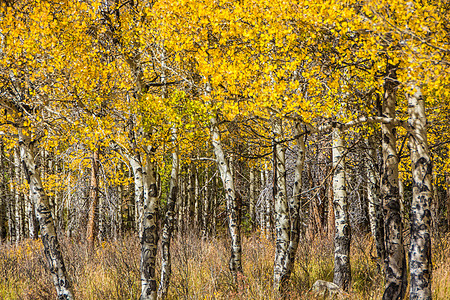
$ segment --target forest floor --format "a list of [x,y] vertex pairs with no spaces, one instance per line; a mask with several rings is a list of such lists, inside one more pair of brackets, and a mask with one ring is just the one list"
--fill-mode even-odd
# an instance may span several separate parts
[[[275,299],[271,288],[272,280],[274,249],[273,242],[257,234],[243,238],[243,274],[238,280],[238,284],[233,284],[233,280],[228,268],[228,241],[224,238],[211,238],[203,240],[192,234],[185,234],[181,237],[175,238],[172,245],[172,278],[169,293],[169,299]],[[85,244],[62,238],[62,246],[65,262],[73,284],[76,299],[138,299],[140,290],[139,263],[139,244],[136,236],[128,236],[113,242],[102,242],[93,252],[89,252]],[[26,240],[17,244],[0,246],[0,299],[57,299],[45,259],[41,241]],[[313,299],[309,289],[317,279],[332,281],[333,273],[333,242],[330,238],[316,236],[315,238],[300,243],[294,271],[291,277],[288,299]],[[352,287],[348,299],[381,299],[383,288],[383,278],[378,271],[376,261],[373,257],[375,252],[371,238],[368,234],[366,237],[354,237],[351,251]],[[450,235],[434,240],[433,255],[433,299],[448,299],[450,295]]]

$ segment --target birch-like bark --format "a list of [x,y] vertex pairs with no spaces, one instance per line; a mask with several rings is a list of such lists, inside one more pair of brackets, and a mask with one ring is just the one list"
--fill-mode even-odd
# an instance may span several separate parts
[[[156,164],[150,154],[147,154],[146,161],[145,172],[143,172],[144,178],[144,200],[142,210],[142,220],[141,249],[141,259],[140,263],[141,271],[141,300],[153,300],[157,298],[156,266],[157,246],[159,237],[158,234],[158,213],[159,203],[157,181]],[[153,148],[148,151],[153,153]]]
[[177,205],[178,211],[177,227],[178,233],[182,232],[183,230],[183,221],[185,201],[186,189],[186,177],[182,175],[180,175],[180,180],[179,184],[180,188],[180,194],[178,198],[178,200],[179,204]]
[[402,220],[404,215],[405,217],[405,210],[404,206],[405,202],[404,192],[405,192],[404,188],[404,184],[402,179],[399,176],[398,188],[399,186],[399,195],[400,211],[400,215],[402,216]]
[[141,280],[141,300],[153,300],[157,298],[157,291],[156,272],[155,268],[156,264],[157,246],[159,237],[158,232],[158,211],[159,203],[156,170],[156,166],[152,156],[153,149],[147,149],[147,154],[145,158],[145,164],[142,163],[139,152],[135,151],[131,155],[122,150],[122,154],[128,159],[133,171],[134,179],[135,198],[136,206],[139,210],[136,214],[139,214],[139,237],[141,245],[141,256],[140,260]]
[[370,226],[376,247],[379,267],[382,268],[382,263],[385,257],[384,233],[383,220],[382,207],[379,196],[380,192],[378,176],[376,175],[378,167],[377,166],[377,157],[375,149],[375,144],[372,137],[367,138],[368,152],[368,156],[366,160],[367,178],[368,179],[367,186],[368,205]]
[[65,267],[55,228],[53,217],[50,210],[48,198],[43,188],[34,158],[35,157],[32,144],[30,137],[23,133],[23,129],[19,129],[19,143],[22,163],[25,175],[30,187],[31,195],[36,206],[36,213],[40,225],[41,237],[43,244],[45,254],[57,293],[58,299],[74,299],[70,282]]
[[134,183],[135,207],[135,219],[137,219],[137,227],[139,236],[141,239],[142,233],[141,221],[142,219],[142,204],[144,201],[144,176],[139,153],[136,152],[134,155],[127,156],[128,159],[133,171]]
[[185,229],[186,229],[193,224],[193,218],[194,197],[194,189],[195,191],[194,182],[194,176],[192,170],[192,168],[188,168],[187,177],[188,183],[186,196],[187,202],[186,200],[185,213],[185,221],[184,219],[185,225]]
[[172,139],[174,147],[172,154],[172,163],[171,176],[169,188],[169,193],[167,201],[167,209],[164,222],[161,239],[161,276],[159,288],[158,290],[159,298],[166,299],[171,275],[171,261],[170,248],[171,240],[175,219],[175,205],[177,201],[178,189],[179,157],[178,151],[177,132],[176,127],[172,127]]
[[36,216],[35,203],[33,202],[32,191],[30,191],[27,203],[27,213],[28,221],[29,237],[32,239],[38,239],[38,227],[39,225],[37,221]]
[[293,194],[289,201],[290,226],[290,231],[288,251],[288,258],[285,262],[286,276],[285,282],[287,283],[294,266],[295,260],[295,256],[297,252],[300,234],[301,201],[302,179],[302,175],[306,152],[303,133],[300,123],[295,123],[294,131],[298,148],[298,153],[294,171],[294,179]]
[[[266,226],[265,231],[267,241],[268,240],[273,238],[272,223],[273,225],[272,212],[272,205],[271,201],[268,197],[264,197],[265,213],[266,220],[265,221]],[[269,175],[269,171],[266,163],[265,162],[264,167],[265,177],[266,181],[266,185],[270,185],[269,180],[270,182]]]
[[201,209],[201,203],[199,197],[200,191],[199,193],[200,186],[199,188],[198,170],[199,169],[195,168],[194,177],[195,186],[194,195],[194,228],[198,228],[197,229],[200,227],[201,217],[200,219]]
[[275,217],[276,245],[274,265],[274,289],[282,295],[284,294],[284,288],[288,280],[287,260],[289,260],[289,254],[288,254],[290,239],[290,231],[291,227],[289,215],[289,209],[287,197],[286,181],[285,152],[286,148],[280,141],[282,138],[282,124],[281,120],[275,120],[273,125],[274,141],[274,189],[273,193],[275,205],[274,207]]
[[[5,225],[7,221],[7,217],[6,210],[7,212],[6,198],[2,197],[0,197],[0,245],[4,243],[6,241],[7,233],[7,228]],[[0,183],[0,193],[5,193],[6,195],[6,185]]]
[[255,202],[255,181],[254,168],[250,166],[249,178],[250,182],[249,193],[249,212],[251,228],[253,231],[255,228]]
[[438,190],[439,189],[435,188],[435,187],[437,183],[437,174],[436,170],[433,170],[432,180],[433,192],[432,200],[430,204],[431,216],[431,232],[432,236],[437,237],[440,235],[439,225],[441,217],[440,211],[441,212],[443,211],[439,209],[440,207],[440,202]]
[[446,198],[447,216],[447,231],[450,232],[450,174],[448,173],[447,172],[445,176],[446,180]]
[[23,231],[22,204],[22,199],[20,191],[17,187],[20,186],[22,177],[21,174],[20,160],[20,156],[19,149],[14,148],[14,178],[16,185],[14,189],[14,207],[15,211],[14,212],[16,240],[14,241],[17,243],[24,237]]
[[420,86],[411,84],[407,94],[408,104],[408,112],[409,116],[408,123],[411,129],[409,140],[409,144],[411,156],[411,165],[413,185],[413,196],[411,205],[410,220],[411,226],[410,230],[411,238],[409,254],[410,272],[410,299],[431,299],[431,276],[432,272],[431,253],[431,214],[430,207],[433,199],[432,174],[432,165],[429,152],[427,140],[427,130],[425,109],[425,105]]
[[91,202],[89,211],[86,237],[89,249],[93,250],[95,239],[96,241],[97,233],[98,207],[98,162],[99,156],[98,149],[93,151],[92,166],[91,170],[90,187],[89,197]]
[[7,202],[6,197],[8,188],[6,176],[7,175],[6,171],[7,167],[6,161],[4,158],[4,148],[3,141],[0,141],[0,169],[4,171],[0,175],[1,179],[0,184],[0,237],[0,245],[6,241],[7,233],[7,229],[6,225],[7,219]]
[[[385,290],[383,296],[383,300],[392,299],[403,299],[406,291],[407,282],[406,271],[406,259],[403,244],[403,230],[400,209],[398,178],[398,165],[399,161],[396,149],[396,141],[395,128],[393,124],[381,123],[382,136],[383,172],[381,182],[381,191],[383,207],[386,258],[385,259],[385,277],[386,281]],[[395,118],[395,113],[396,99],[395,90],[397,85],[395,71],[389,68],[390,73],[384,85],[383,117],[391,118]]]
[[209,209],[210,193],[209,187],[208,172],[209,169],[207,165],[206,167],[205,174],[205,181],[204,192],[202,208],[202,237],[204,240],[207,236],[208,232],[208,213]]
[[349,221],[347,195],[346,191],[345,174],[344,145],[341,129],[337,127],[333,129],[333,142],[332,146],[333,166],[334,171],[333,178],[333,204],[335,216],[334,258],[334,275],[333,282],[341,288],[346,291],[350,288],[351,281],[350,252],[351,232]]
[[[266,220],[266,213],[265,202],[264,198],[260,199],[262,200],[260,204],[260,208],[258,211],[259,213],[260,227],[261,235],[262,233],[265,237],[266,224],[265,222]],[[261,191],[264,187],[266,182],[265,179],[264,175],[264,171],[261,167],[260,174],[260,189]]]
[[214,190],[212,202],[212,231],[215,236],[217,232],[217,207],[219,203],[218,198],[218,191],[219,181],[218,176],[215,176],[214,180],[214,184],[213,186]]
[[228,227],[231,238],[231,257],[229,263],[230,270],[236,282],[237,279],[237,274],[242,272],[241,255],[240,214],[239,209],[237,204],[236,193],[234,185],[234,180],[228,164],[225,158],[225,156],[221,142],[220,134],[217,121],[213,116],[210,121],[211,123],[211,139],[220,174],[225,192],[227,211]]

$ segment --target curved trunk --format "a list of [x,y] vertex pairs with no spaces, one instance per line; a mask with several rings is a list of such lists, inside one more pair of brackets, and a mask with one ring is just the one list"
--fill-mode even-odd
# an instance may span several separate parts
[[[407,284],[406,269],[406,261],[403,243],[403,232],[400,208],[398,178],[398,157],[396,149],[396,138],[394,125],[381,123],[382,135],[383,171],[381,182],[381,191],[383,204],[385,243],[386,254],[385,263],[385,272],[386,284],[383,299],[403,299],[406,289]],[[395,109],[396,101],[395,92],[396,86],[395,77],[395,71],[390,69],[389,77],[394,79],[386,79],[384,87],[383,117],[395,118]]]
[[333,177],[333,204],[335,216],[335,227],[334,250],[334,275],[333,282],[341,288],[346,291],[350,288],[351,281],[350,254],[351,231],[349,222],[347,197],[345,179],[344,144],[340,128],[333,128],[333,143],[332,147],[333,165],[334,172]]
[[411,85],[409,93],[407,93],[409,118],[408,122],[411,128],[411,133],[409,139],[409,143],[411,155],[411,165],[413,185],[413,196],[411,206],[410,219],[411,227],[410,231],[411,239],[409,254],[411,284],[410,285],[410,299],[431,299],[431,275],[432,271],[431,256],[431,214],[430,207],[433,199],[432,176],[432,166],[428,148],[426,126],[425,103],[419,86]]
[[161,277],[158,292],[160,298],[165,299],[167,295],[171,273],[171,265],[170,246],[172,234],[174,226],[175,205],[177,201],[178,187],[179,160],[178,156],[177,133],[176,128],[172,128],[172,137],[175,148],[172,154],[172,163],[171,176],[169,190],[169,195],[167,201],[167,209],[164,222],[161,239]]
[[225,191],[226,203],[227,209],[228,227],[231,238],[231,256],[229,266],[231,272],[236,282],[237,279],[237,274],[242,272],[241,257],[241,247],[240,224],[240,213],[236,196],[233,177],[228,164],[225,158],[225,155],[222,147],[217,120],[213,117],[211,120],[211,139],[219,170]]
[[44,247],[44,251],[59,299],[74,299],[71,285],[65,267],[60,247],[55,229],[53,217],[50,208],[48,198],[43,188],[39,174],[36,168],[35,158],[30,137],[24,134],[21,128],[19,131],[19,141],[22,163],[25,175],[30,187],[31,196],[33,201],[36,205],[36,212],[40,227],[41,237]]

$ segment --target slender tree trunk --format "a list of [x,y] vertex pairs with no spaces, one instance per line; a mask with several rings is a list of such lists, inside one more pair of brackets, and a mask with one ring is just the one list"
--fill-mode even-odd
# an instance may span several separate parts
[[180,190],[180,194],[178,198],[178,203],[179,201],[178,208],[178,221],[177,219],[178,226],[177,224],[178,229],[178,233],[182,232],[183,230],[183,215],[185,199],[186,189],[186,183],[185,176],[180,175],[180,185],[181,189]]
[[228,164],[225,157],[225,154],[222,147],[217,120],[213,117],[211,120],[211,140],[225,192],[227,211],[228,227],[231,238],[231,256],[229,264],[230,270],[236,282],[238,273],[242,273],[241,254],[241,241],[239,208],[237,204],[236,193],[234,185],[234,180]]
[[14,242],[16,239],[16,233],[14,219],[14,203],[11,199],[7,204],[7,210],[8,230],[8,234],[10,241],[10,242]]
[[335,216],[335,227],[334,250],[334,275],[333,282],[347,292],[351,284],[350,250],[351,232],[349,221],[347,196],[346,189],[345,176],[344,143],[340,128],[333,128],[333,143],[332,150],[334,174],[333,175],[333,192],[334,198],[333,200]]
[[[290,224],[290,237],[288,249],[288,258],[285,262],[286,276],[285,282],[287,283],[294,266],[299,240],[300,234],[301,193],[302,189],[302,175],[306,152],[303,133],[300,123],[295,123],[295,134],[298,148],[298,152],[294,172],[294,179],[293,194],[289,202]],[[283,290],[287,289],[283,286]]]
[[44,251],[54,283],[57,293],[59,299],[74,299],[71,285],[65,267],[60,247],[54,225],[54,222],[49,205],[48,199],[41,182],[34,158],[34,154],[30,137],[24,134],[22,129],[19,129],[19,141],[22,163],[25,175],[30,187],[31,195],[36,206],[37,217],[40,225],[41,237],[44,247]]
[[99,153],[98,149],[93,151],[92,166],[91,170],[90,187],[89,197],[91,202],[90,205],[88,220],[86,237],[89,249],[93,249],[95,240],[96,240],[97,234],[98,210],[98,165]]
[[450,232],[450,174],[448,173],[446,173],[446,197],[447,217],[447,232]]
[[276,247],[274,266],[274,289],[284,295],[285,290],[284,289],[288,280],[287,276],[288,274],[285,263],[289,258],[288,249],[289,251],[290,235],[290,231],[291,227],[289,215],[289,207],[287,197],[285,159],[285,146],[279,142],[282,138],[282,123],[280,120],[276,120],[273,125],[274,139],[274,189],[273,194],[275,202],[274,210],[275,214]]
[[407,94],[409,119],[407,123],[411,126],[411,131],[409,139],[409,144],[411,155],[411,163],[413,186],[413,196],[411,206],[410,219],[411,227],[410,231],[411,239],[409,254],[411,283],[410,286],[410,299],[431,299],[431,276],[432,272],[431,253],[431,213],[430,208],[433,198],[432,175],[432,165],[429,153],[427,138],[427,131],[425,108],[425,104],[420,87],[412,84]]
[[432,202],[430,203],[431,217],[431,232],[434,237],[438,237],[440,233],[439,227],[440,223],[441,216],[440,213],[440,202],[437,188],[433,188],[437,186],[437,174],[436,170],[433,170],[432,181],[433,191]]
[[[144,195],[142,223],[141,246],[141,288],[142,286],[141,300],[154,299],[157,297],[156,266],[157,246],[159,237],[158,234],[158,209],[159,205],[157,181],[156,164],[148,154],[146,161],[146,166],[144,176]],[[149,151],[152,152],[153,148]]]
[[202,210],[202,238],[204,239],[207,237],[208,233],[208,217],[210,196],[209,183],[209,177],[208,179],[209,173],[209,169],[207,165],[205,172],[205,187],[203,199]]
[[[271,198],[270,200],[268,196],[264,198],[265,207],[266,227],[265,231],[266,235],[266,239],[270,240],[273,236],[272,227],[272,207]],[[267,163],[265,163],[264,168],[265,173],[266,185],[269,185],[269,171],[267,165]]]
[[16,240],[15,241],[16,243],[23,239],[22,205],[21,193],[18,187],[21,185],[21,177],[20,156],[18,148],[14,148],[14,175],[15,187],[14,191],[15,201],[14,206],[15,210],[14,212]]
[[168,199],[167,200],[167,209],[162,232],[161,243],[161,276],[158,294],[161,299],[166,299],[171,275],[171,265],[170,244],[175,221],[174,217],[175,211],[175,205],[177,201],[178,189],[179,157],[178,151],[177,132],[176,128],[172,127],[172,138],[174,146],[174,149],[172,153],[172,165]]
[[[381,192],[383,204],[385,243],[386,256],[385,261],[385,270],[386,284],[383,296],[383,300],[398,299],[403,299],[406,291],[407,282],[406,269],[406,260],[403,242],[403,229],[400,208],[398,180],[398,165],[399,161],[396,149],[396,140],[395,129],[392,124],[381,124],[382,134],[383,172],[381,182]],[[395,90],[397,84],[395,80],[396,76],[392,66],[387,69],[391,72],[385,81],[384,88],[383,117],[395,118],[395,111],[396,101]]]
[[399,189],[399,194],[400,212],[401,217],[402,215],[402,221],[405,214],[405,210],[404,206],[405,202],[404,192],[404,184],[402,179],[400,177],[399,179],[398,185]]
[[28,219],[29,237],[32,239],[38,239],[38,223],[36,218],[35,207],[35,203],[33,202],[32,191],[30,191],[28,199],[28,206],[27,211]]
[[[260,203],[260,206],[258,210],[259,213],[260,227],[261,234],[265,235],[266,225],[265,221],[266,219],[265,213],[266,211],[264,198],[263,197],[261,202],[258,198],[258,203]],[[264,176],[264,171],[261,167],[260,174],[260,190],[261,192],[264,188],[265,182],[266,182]]]
[[142,235],[142,230],[141,226],[142,220],[142,210],[144,199],[144,178],[143,171],[140,159],[140,155],[137,153],[134,154],[136,155],[128,157],[131,166],[133,171],[134,181],[135,208],[135,219],[137,219],[137,224],[136,228],[138,229],[140,239]]
[[251,228],[252,232],[255,228],[255,224],[256,226],[255,219],[256,219],[255,214],[255,181],[254,168],[250,167],[249,177],[250,182],[249,195],[249,212]]
[[335,232],[335,216],[333,204],[334,195],[333,190],[333,179],[334,178],[330,177],[328,185],[328,218],[327,223],[328,235],[329,239],[334,238]]
[[128,157],[133,170],[135,185],[135,200],[140,211],[138,212],[140,221],[139,228],[139,234],[141,245],[141,258],[140,262],[141,274],[141,300],[156,299],[157,295],[156,270],[155,272],[158,237],[158,231],[157,212],[159,203],[156,176],[156,166],[149,155],[146,159],[146,166],[143,168],[140,157],[137,153],[133,156]]
[[194,209],[194,221],[195,227],[197,230],[202,227],[200,227],[201,217],[200,219],[201,211],[201,203],[199,197],[200,191],[199,193],[200,186],[199,188],[198,168],[195,168],[194,177],[195,186],[194,195],[194,204],[195,202]]
[[[7,233],[7,227],[6,225],[7,219],[6,210],[7,212],[6,197],[0,197],[0,245],[4,243],[6,241]],[[6,185],[0,185],[0,193],[6,193]]]
[[368,205],[370,226],[372,234],[373,235],[377,252],[378,262],[379,267],[381,270],[385,256],[384,233],[382,207],[379,196],[380,193],[378,176],[376,174],[378,169],[377,164],[377,157],[374,142],[371,136],[369,137],[367,142],[368,148],[368,156],[366,162],[367,176],[368,178],[367,187]]
[[215,236],[217,232],[217,207],[219,203],[218,202],[218,189],[219,183],[218,176],[215,176],[214,181],[214,186],[213,184],[214,190],[212,202],[212,229]]
[[3,141],[0,141],[0,170],[2,170],[0,185],[0,245],[6,241],[7,235],[7,225],[6,227],[7,221],[7,201],[6,201],[8,193],[8,186],[6,177],[7,173],[6,172],[7,166],[6,161],[4,158],[4,148]]
[[188,167],[187,172],[187,185],[188,183],[186,194],[186,200],[187,198],[185,209],[185,221],[184,219],[185,225],[185,229],[190,228],[192,227],[190,227],[193,223],[192,214],[193,210],[192,208],[194,205],[194,188],[195,190],[194,183],[194,177],[192,172],[192,168]]

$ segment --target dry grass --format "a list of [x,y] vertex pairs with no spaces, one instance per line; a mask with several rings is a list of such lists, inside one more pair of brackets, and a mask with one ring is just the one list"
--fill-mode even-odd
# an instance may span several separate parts
[[[274,243],[256,234],[243,239],[243,273],[235,285],[228,269],[229,246],[225,238],[213,238],[202,240],[191,233],[175,238],[172,245],[173,274],[169,295],[170,299],[276,299],[271,287],[274,249]],[[139,295],[139,245],[136,236],[128,236],[118,241],[99,245],[93,253],[89,253],[85,245],[67,240],[61,241],[67,268],[70,274],[77,299],[137,299]],[[0,299],[57,299],[47,267],[40,241],[27,240],[17,245],[0,245]],[[333,242],[325,238],[302,241],[299,247],[294,271],[291,277],[288,299],[312,299],[308,291],[317,279],[331,281],[333,274]],[[371,239],[354,237],[352,248],[352,272],[353,280],[352,289],[349,294],[349,299],[380,299],[383,291],[382,279],[372,258],[373,250]],[[448,299],[450,292],[450,237],[445,237],[434,243],[433,254],[434,263],[433,284],[433,299]]]

